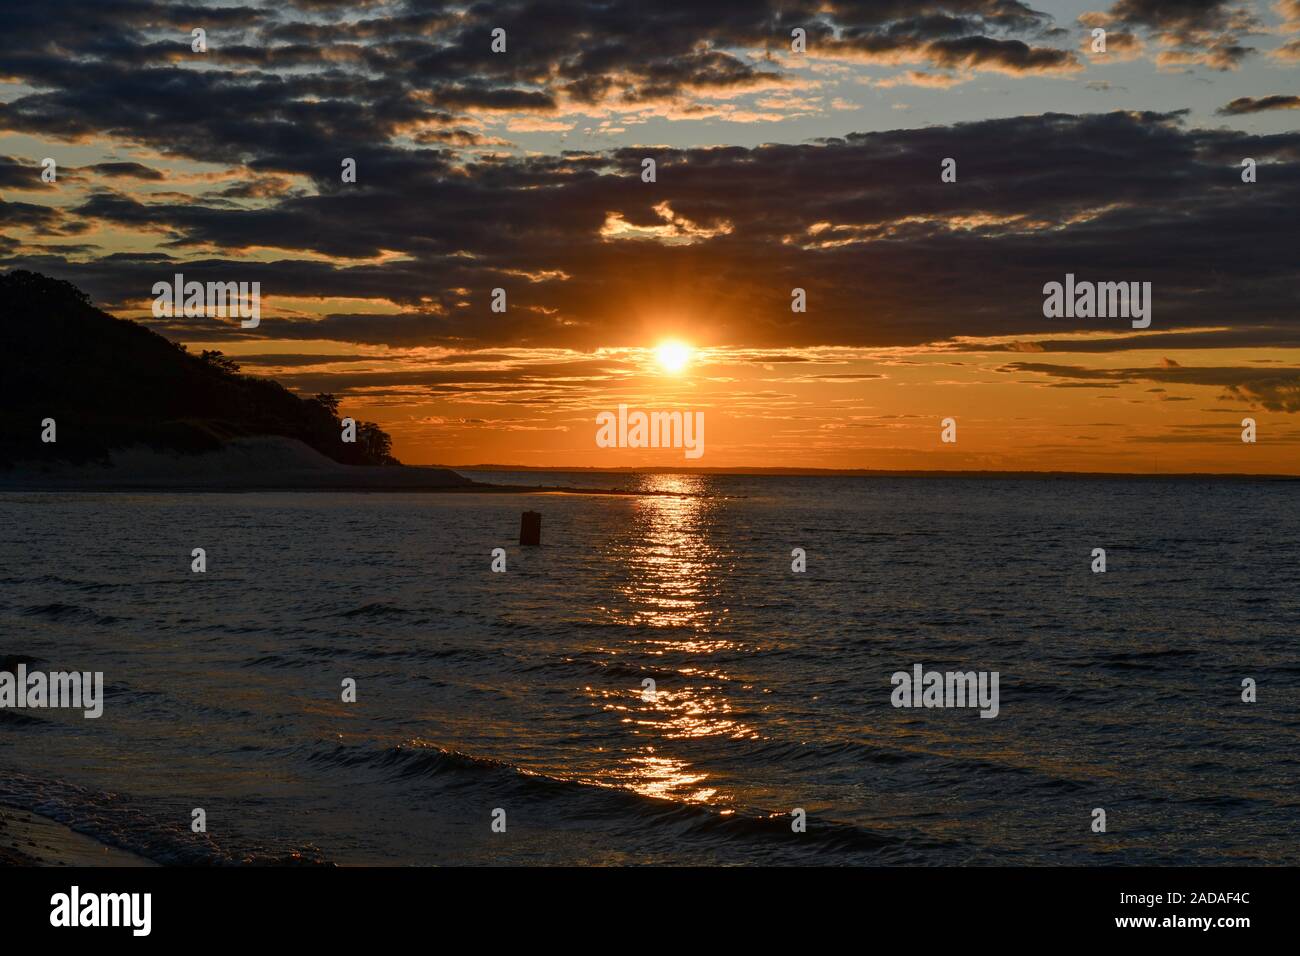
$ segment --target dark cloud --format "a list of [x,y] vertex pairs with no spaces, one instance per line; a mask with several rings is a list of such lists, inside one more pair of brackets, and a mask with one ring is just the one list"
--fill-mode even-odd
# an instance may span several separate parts
[[1187,367],[1163,364],[1153,368],[1091,369],[1082,367],[1033,363],[1011,363],[1005,370],[1013,373],[1028,372],[1051,376],[1058,379],[1121,384],[1150,381],[1158,383],[1220,387],[1225,391],[1223,397],[1262,407],[1269,411],[1295,413],[1300,410],[1300,368],[1263,369],[1244,367]]
[[1166,30],[1223,30],[1230,25],[1233,7],[1240,5],[1232,0],[1119,0],[1109,11],[1115,19],[1128,23]]
[[[0,107],[0,128],[48,138],[96,137],[232,168],[242,177],[194,198],[99,189],[78,195],[72,210],[5,202],[6,262],[74,281],[114,308],[147,300],[152,284],[178,270],[199,281],[260,281],[265,296],[379,299],[385,307],[315,318],[267,316],[260,331],[183,319],[158,323],[175,336],[325,338],[364,344],[463,348],[634,344],[675,321],[699,340],[768,348],[820,345],[892,346],[998,334],[1030,343],[1056,332],[1099,329],[1098,323],[1043,319],[1041,287],[1071,271],[1084,279],[1153,281],[1155,329],[1233,327],[1262,337],[1294,320],[1294,210],[1300,197],[1300,133],[1265,136],[1186,128],[1180,114],[1043,115],[745,148],[655,149],[658,183],[639,180],[645,148],[504,157],[464,151],[493,145],[465,119],[474,110],[520,110],[545,118],[569,100],[637,103],[720,94],[786,81],[778,60],[748,57],[745,51],[787,52],[791,28],[803,26],[816,52],[881,60],[916,58],[947,69],[1053,72],[1077,67],[1073,52],[1043,45],[1051,18],[1016,0],[797,0],[635,3],[627,0],[477,4],[430,2],[210,6],[127,0],[60,4],[59,30],[51,31],[48,4],[10,0],[0,38],[0,70],[31,88]],[[1117,17],[1144,28],[1182,31],[1233,28],[1224,4],[1120,3]],[[71,237],[92,225],[151,234],[162,252],[92,258],[91,246],[22,245],[12,234]],[[139,163],[101,163],[91,169],[122,187],[163,175]],[[0,162],[0,184],[30,182],[35,167]],[[1243,155],[1260,160],[1260,183],[1244,188],[1237,168]],[[209,32],[209,54],[190,53],[189,29],[200,22]],[[509,55],[491,54],[488,33],[497,24],[508,30]],[[509,290],[509,312],[491,313],[487,302],[495,286]],[[790,313],[790,288],[808,290],[808,315]],[[959,183],[939,182],[939,160],[957,158]],[[357,159],[359,183],[340,183],[341,157]]]
[[1231,327],[1200,331],[1179,331],[1118,337],[1096,337],[1085,339],[1045,339],[1007,343],[963,342],[949,346],[953,351],[985,353],[1007,352],[1028,353],[1089,353],[1100,354],[1116,352],[1180,349],[1194,350],[1218,348],[1300,348],[1300,324],[1279,324],[1262,325],[1235,324]]
[[[265,296],[374,298],[398,304],[400,314],[338,314],[319,320],[267,318],[254,334],[398,345],[595,347],[639,343],[675,320],[696,339],[740,346],[901,345],[998,334],[1029,343],[1070,331],[1128,333],[1127,321],[1044,319],[1042,286],[1072,273],[1084,280],[1153,282],[1153,333],[1226,327],[1223,342],[1292,339],[1299,263],[1294,255],[1294,210],[1300,203],[1300,133],[1256,136],[1224,130],[1186,129],[1179,115],[1118,112],[1104,115],[1017,117],[943,127],[858,134],[816,143],[654,151],[660,169],[654,186],[640,182],[641,149],[497,159],[455,166],[439,150],[375,150],[359,158],[361,184],[355,191],[337,185],[334,158],[321,158],[320,193],[287,195],[254,209],[169,199],[148,202],[105,190],[88,196],[70,215],[111,226],[158,230],[164,248],[180,256],[214,248],[226,251],[183,264],[184,274],[201,281],[261,281]],[[75,281],[109,306],[142,301],[153,283],[177,270],[163,258],[74,262],[32,253],[9,262]],[[1238,165],[1243,155],[1260,161],[1260,183],[1243,186]],[[939,182],[940,158],[958,159],[959,183]],[[497,286],[508,290],[508,313],[491,313],[488,300]],[[55,228],[58,214],[34,205],[18,211]],[[808,314],[790,313],[790,289],[807,289]],[[253,246],[281,250],[274,262],[241,258]]]
[[1142,51],[1143,47],[1141,41],[1135,34],[1120,31],[1110,30],[1106,34],[1107,53],[1111,55],[1134,56]]
[[10,188],[22,190],[53,189],[53,184],[47,184],[41,178],[42,169],[40,165],[9,156],[0,156],[0,188]]
[[160,171],[136,162],[104,162],[81,168],[90,171],[100,176],[111,178],[127,178],[148,181],[162,181],[166,178]]
[[1143,29],[1164,48],[1156,58],[1160,65],[1168,67],[1200,65],[1222,71],[1237,69],[1242,61],[1256,52],[1254,48],[1242,45],[1238,39],[1241,34],[1257,31],[1261,23],[1249,5],[1238,0],[1118,0],[1107,13],[1086,13],[1079,19],[1087,25],[1110,28],[1114,24]]
[[936,66],[947,68],[971,68],[998,67],[1013,72],[1022,73],[1059,70],[1077,65],[1077,60],[1072,52],[1043,47],[1033,48],[1019,40],[998,39],[982,36],[970,36],[957,39],[934,41],[927,48]]
[[[0,129],[71,139],[100,134],[144,142],[180,156],[218,162],[338,150],[356,143],[380,146],[406,134],[430,143],[440,127],[461,128],[467,113],[487,111],[554,113],[562,101],[638,105],[667,100],[689,108],[694,98],[790,82],[790,78],[767,51],[788,52],[792,27],[803,27],[818,54],[914,59],[941,66],[1029,73],[1078,67],[1072,52],[1027,43],[1049,33],[1050,17],[1016,0],[726,0],[660,0],[650,8],[638,0],[521,0],[490,4],[410,0],[364,6],[334,4],[256,5],[179,4],[156,0],[70,0],[59,5],[57,30],[52,30],[46,0],[7,0],[0,43],[0,70],[36,90],[0,106]],[[198,24],[208,31],[207,53],[191,51],[190,30]],[[508,53],[490,51],[491,30],[506,29]]]
[[1240,115],[1282,109],[1300,109],[1300,96],[1294,95],[1271,95],[1259,98],[1249,97],[1240,97],[1233,100],[1217,111],[1220,115]]
[[205,193],[205,198],[232,199],[269,199],[284,196],[292,191],[292,184],[287,178],[274,176],[255,177],[247,181]]
[[60,234],[64,231],[61,227],[66,218],[60,210],[36,204],[20,202],[11,202],[0,199],[0,223],[4,223],[6,227],[20,226],[29,228],[40,234]]
[[630,363],[601,359],[558,362],[508,363],[496,368],[471,370],[456,368],[424,367],[395,371],[326,372],[278,373],[275,379],[303,394],[328,391],[340,394],[403,394],[402,390],[417,387],[427,396],[475,396],[484,401],[541,406],[574,402],[580,407],[594,383],[608,384],[636,369]]
[[276,367],[293,367],[340,364],[376,361],[373,356],[350,354],[324,353],[311,354],[301,353],[269,353],[265,354],[241,354],[237,361],[241,367],[255,366]]

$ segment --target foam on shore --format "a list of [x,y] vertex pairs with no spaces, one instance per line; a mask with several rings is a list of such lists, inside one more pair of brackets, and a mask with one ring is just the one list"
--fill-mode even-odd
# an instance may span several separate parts
[[0,866],[77,866],[144,867],[156,865],[152,861],[133,853],[106,845],[65,825],[27,811],[0,805]]

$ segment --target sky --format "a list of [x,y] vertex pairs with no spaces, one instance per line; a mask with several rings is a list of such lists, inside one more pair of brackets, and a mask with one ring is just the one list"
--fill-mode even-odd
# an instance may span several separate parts
[[[1300,1],[1124,0],[1114,3],[997,0],[440,2],[287,0],[264,4],[119,0],[6,0],[0,37],[0,269],[27,268],[76,283],[101,306],[198,350],[215,349],[305,395],[336,393],[344,414],[383,425],[404,463],[607,467],[658,466],[1300,473],[1300,227]],[[262,322],[253,329],[225,317],[155,318],[152,287],[179,272],[188,280],[260,282]],[[597,415],[619,407],[704,414],[704,454],[598,445]],[[1090,282],[1150,282],[1150,326],[1135,329],[1129,317],[1045,316],[1044,287],[1069,275]],[[1241,441],[1244,418],[1256,421],[1256,442]],[[505,312],[492,311],[493,289],[505,290]],[[343,160],[355,160],[356,182],[343,182]],[[956,441],[943,442],[943,419],[954,420]]]

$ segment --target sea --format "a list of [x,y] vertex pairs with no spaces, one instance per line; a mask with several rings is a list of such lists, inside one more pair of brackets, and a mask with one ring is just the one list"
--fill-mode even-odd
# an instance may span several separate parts
[[[527,472],[474,474],[481,481],[640,493],[0,493],[0,658],[36,669],[103,672],[103,716],[51,709],[0,710],[0,799],[160,863],[398,865],[1297,865],[1300,848],[1300,483],[1223,480],[738,476]],[[923,671],[998,673],[999,708],[896,706],[894,674]],[[542,545],[518,545],[522,511],[542,514]],[[192,571],[194,548],[205,550],[206,572]]]

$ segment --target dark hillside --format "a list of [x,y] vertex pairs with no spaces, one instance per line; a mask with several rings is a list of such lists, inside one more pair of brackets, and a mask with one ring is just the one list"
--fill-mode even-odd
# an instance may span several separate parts
[[[57,460],[78,462],[103,458],[109,450],[140,444],[162,451],[200,452],[214,450],[229,438],[266,435],[296,438],[337,462],[358,465],[397,464],[389,455],[389,437],[374,424],[358,422],[356,443],[343,443],[337,405],[330,395],[303,400],[272,380],[239,374],[237,366],[217,353],[191,355],[182,347],[134,322],[118,319],[94,307],[87,296],[71,284],[28,271],[13,271],[0,277],[0,466],[19,461]],[[57,422],[57,444],[41,443],[41,421],[49,417]]]

